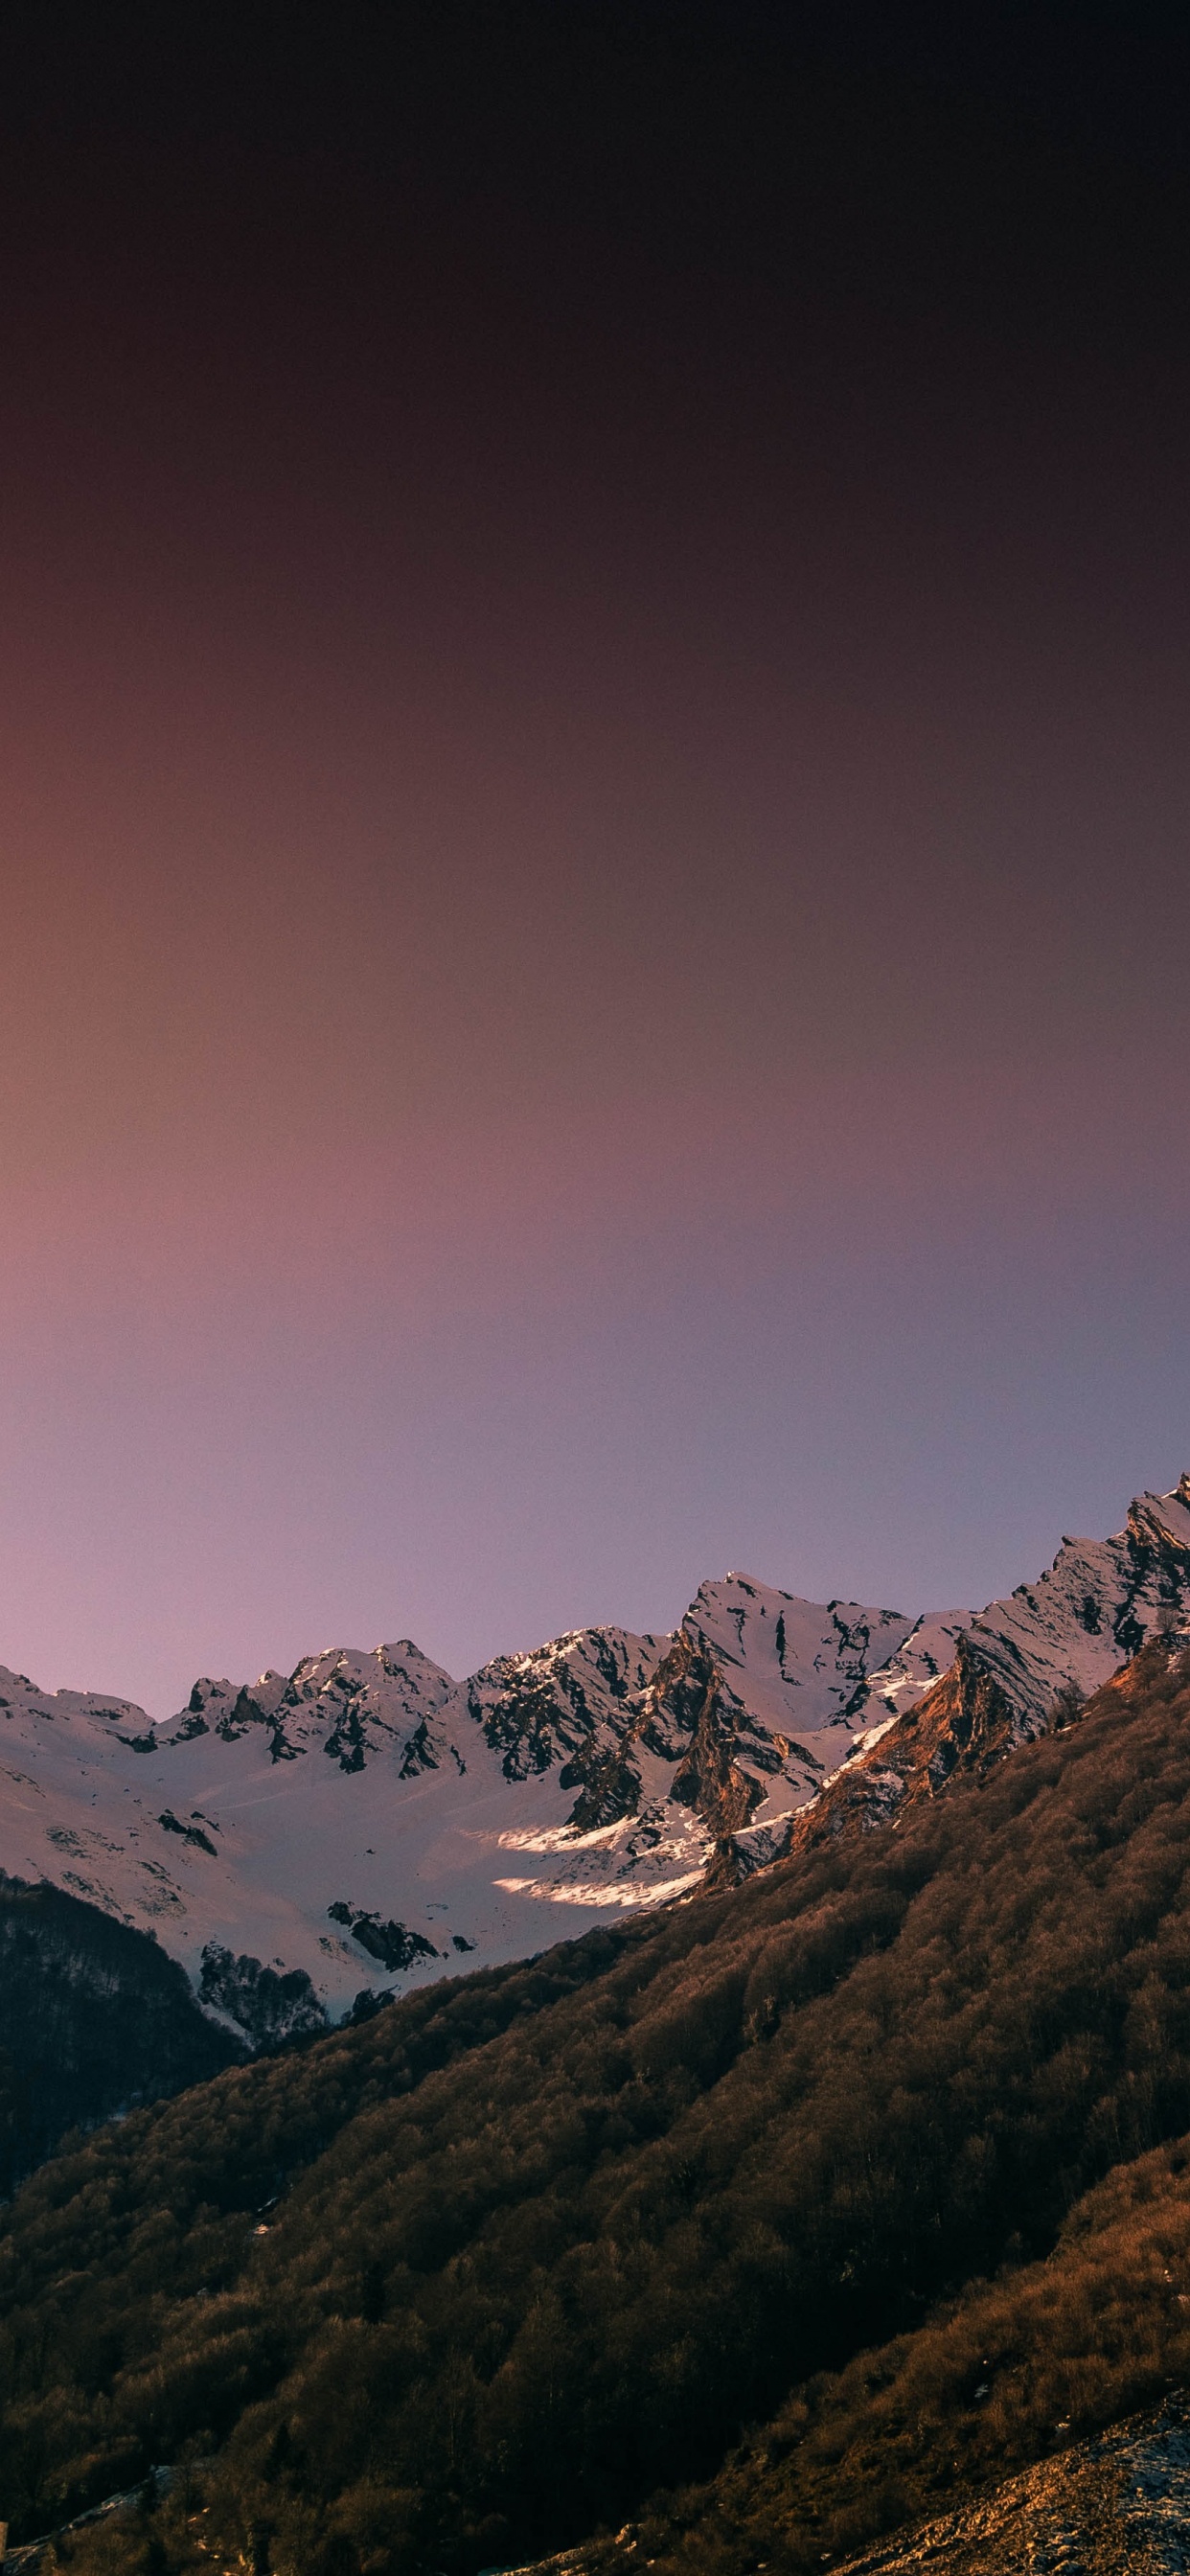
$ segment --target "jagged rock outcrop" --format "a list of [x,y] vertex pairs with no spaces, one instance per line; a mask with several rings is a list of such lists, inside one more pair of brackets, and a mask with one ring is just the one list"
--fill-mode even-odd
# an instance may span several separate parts
[[593,1628],[571,1633],[523,1655],[501,1657],[483,1668],[463,1687],[467,1714],[491,1751],[497,1755],[504,1778],[513,1783],[556,1770],[560,1787],[578,1793],[568,1822],[584,1826],[611,1823],[634,1813],[640,1798],[640,1778],[625,1755],[633,1734],[634,1712],[668,1641],[611,1628]]
[[[346,1900],[337,1900],[327,1907],[328,1918],[343,1925],[357,1945],[391,1974],[406,1970],[417,1961],[435,1959],[440,1955],[435,1946],[401,1922],[391,1919],[384,1922],[376,1912],[356,1908]],[[458,1935],[453,1946],[467,1946]]]
[[156,1740],[186,1743],[210,1731],[227,1744],[262,1729],[271,1761],[293,1761],[315,1748],[346,1772],[360,1771],[375,1754],[397,1752],[405,1777],[420,1768],[436,1767],[437,1755],[430,1745],[429,1724],[456,1687],[451,1677],[407,1639],[362,1653],[344,1648],[304,1659],[288,1677],[271,1669],[240,1689],[223,1680],[200,1679],[193,1687],[186,1711]]
[[244,1954],[237,1956],[213,1941],[203,1951],[199,1990],[201,2001],[227,2018],[254,2048],[272,2047],[294,2038],[314,2035],[327,2028],[327,2016],[316,1996],[309,1976],[302,1970],[286,1971],[264,1966],[258,1958]]
[[954,1664],[922,1699],[888,1726],[872,1730],[877,1740],[861,1748],[823,1788],[817,1799],[792,1819],[786,1852],[810,1849],[846,1833],[875,1830],[943,1791],[956,1774],[981,1774],[1018,1746],[1045,1730],[1042,1721],[1016,1707],[996,1677],[985,1667],[969,1637],[960,1637]]

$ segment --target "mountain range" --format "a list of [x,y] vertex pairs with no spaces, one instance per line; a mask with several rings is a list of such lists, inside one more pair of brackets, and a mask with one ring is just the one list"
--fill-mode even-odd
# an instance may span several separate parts
[[[617,1909],[534,1959],[440,1977],[326,2032],[250,2056],[64,2143],[0,2211],[0,2497],[21,2566],[91,2576],[529,2576],[820,2576],[823,2568],[1123,2576],[1184,2565],[1190,2327],[1190,1655],[1162,1607],[1177,1564],[1157,1539],[1158,1631],[1084,1701],[1064,1682],[1032,1741],[1007,1742],[1006,1698],[968,1646],[907,1715],[890,1820],[873,1831],[871,1799],[841,1805],[838,1778],[802,1809],[787,1856],[674,1903]],[[110,1943],[139,1943],[184,1990],[208,2044],[233,2045],[159,1946],[56,1890],[32,1891],[27,1905],[89,1914]],[[894,1730],[840,1772],[870,1779]]]
[[152,1940],[185,1973],[203,2017],[234,2046],[258,2047],[323,2029],[365,1998],[528,1955],[614,1916],[735,1882],[819,1840],[876,1825],[1038,1733],[1104,1683],[1153,1636],[1190,1630],[1190,1476],[1171,1492],[1137,1497],[1119,1534],[1102,1541],[1065,1538],[1049,1570],[983,1609],[912,1613],[836,1600],[820,1605],[736,1573],[702,1584],[674,1632],[660,1637],[595,1626],[495,1660],[458,1682],[411,1642],[327,1650],[246,1684],[201,1677],[180,1714],[158,1726],[135,1704],[103,1693],[41,1691],[28,1677],[0,1668],[0,1874],[10,1902],[49,1890]]

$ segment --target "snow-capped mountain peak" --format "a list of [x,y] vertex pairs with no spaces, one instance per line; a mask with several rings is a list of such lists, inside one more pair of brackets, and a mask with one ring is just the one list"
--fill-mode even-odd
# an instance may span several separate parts
[[872,1673],[889,1661],[915,1628],[912,1615],[837,1600],[821,1605],[764,1585],[749,1576],[734,1572],[721,1580],[702,1583],[681,1625],[688,1638],[717,1661],[725,1686],[755,1721],[796,1739],[819,1759],[823,1749],[819,1741],[832,1727],[854,1731],[853,1722],[866,1705]]
[[268,1669],[254,1683],[237,1688],[228,1682],[203,1679],[195,1684],[186,1710],[161,1731],[163,1741],[182,1743],[213,1730],[225,1742],[234,1741],[254,1728],[264,1728],[272,1761],[290,1761],[319,1750],[346,1771],[362,1770],[371,1754],[394,1751],[410,1769],[427,1765],[431,1720],[457,1687],[452,1677],[405,1639],[364,1652],[347,1648],[330,1649],[304,1659],[289,1677]]

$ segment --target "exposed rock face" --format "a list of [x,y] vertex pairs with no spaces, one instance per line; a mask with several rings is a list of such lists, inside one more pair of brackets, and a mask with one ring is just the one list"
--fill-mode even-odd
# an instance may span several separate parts
[[[670,1794],[675,1801],[689,1806],[700,1818],[712,1840],[714,1855],[708,1876],[714,1882],[722,1873],[722,1857],[765,1793],[753,1770],[740,1766],[745,1747],[757,1759],[756,1729],[746,1721],[743,1736],[719,1667],[705,1645],[695,1646],[686,1631],[680,1634],[656,1686],[654,1707],[668,1706],[685,1721],[689,1741],[674,1774]],[[783,1739],[767,1738],[761,1756],[762,1767],[776,1773],[789,1750]]]
[[572,1633],[524,1655],[501,1657],[483,1668],[463,1687],[467,1714],[499,1761],[505,1780],[517,1783],[557,1768],[560,1787],[579,1792],[568,1822],[608,1823],[635,1812],[640,1790],[639,1776],[619,1760],[632,1733],[633,1714],[667,1641],[614,1629],[596,1628]]
[[1021,1743],[1044,1731],[1043,1722],[1021,1712],[981,1660],[969,1637],[960,1637],[954,1664],[922,1699],[886,1728],[874,1728],[875,1742],[860,1749],[824,1787],[819,1797],[792,1820],[786,1851],[809,1849],[845,1833],[875,1830],[943,1790],[956,1773],[984,1773]]
[[[382,1921],[378,1914],[353,1907],[347,1900],[336,1900],[327,1909],[328,1919],[341,1923],[359,1947],[391,1973],[403,1971],[419,1960],[439,1957],[435,1946],[397,1920]],[[456,1936],[454,1946],[468,1946]]]
[[313,2035],[327,2028],[327,2017],[315,1994],[309,1975],[300,1970],[282,1971],[264,1966],[258,1958],[243,1954],[237,1957],[216,1943],[209,1943],[203,1953],[199,1992],[202,2003],[215,2007],[234,2023],[254,2048],[271,2047],[298,2036]]
[[346,1772],[359,1771],[376,1753],[397,1753],[403,1777],[437,1762],[430,1745],[430,1721],[456,1687],[450,1676],[407,1639],[364,1654],[344,1648],[304,1659],[289,1678],[271,1669],[243,1688],[204,1678],[194,1684],[186,1711],[152,1741],[188,1742],[211,1730],[224,1743],[236,1742],[255,1729],[262,1730],[272,1762],[291,1761],[315,1747]]

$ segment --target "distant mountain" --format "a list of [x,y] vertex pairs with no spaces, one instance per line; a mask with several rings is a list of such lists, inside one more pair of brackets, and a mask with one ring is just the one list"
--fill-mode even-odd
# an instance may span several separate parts
[[407,1639],[366,1652],[336,1648],[246,1685],[201,1678],[177,1718],[155,1727],[135,1704],[104,1694],[42,1692],[26,1677],[0,1669],[0,1871],[18,1885],[50,1885],[159,1942],[230,2039],[257,2047],[321,2029],[360,1994],[524,1956],[607,1917],[732,1881],[821,1836],[862,1829],[1043,1730],[1072,1693],[1093,1691],[1160,1628],[1190,1629],[1190,1479],[1170,1494],[1139,1497],[1116,1538],[1065,1542],[1048,1573],[980,1612],[908,1613],[838,1601],[818,1605],[737,1574],[702,1584],[675,1632],[661,1637],[593,1627],[494,1661],[460,1684]]

